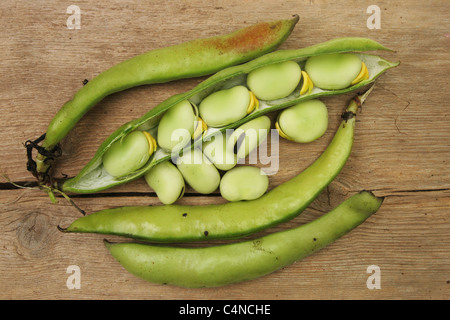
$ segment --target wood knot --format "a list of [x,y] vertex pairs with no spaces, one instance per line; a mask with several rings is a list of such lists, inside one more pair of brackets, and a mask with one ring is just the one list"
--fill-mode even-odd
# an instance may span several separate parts
[[18,225],[16,232],[17,238],[20,246],[37,255],[41,249],[45,248],[48,242],[49,226],[49,217],[43,213],[32,212],[27,214],[23,219]]

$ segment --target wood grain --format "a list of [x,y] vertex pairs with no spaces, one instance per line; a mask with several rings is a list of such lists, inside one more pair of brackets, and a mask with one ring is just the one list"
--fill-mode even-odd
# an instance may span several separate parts
[[[100,235],[62,234],[56,227],[68,225],[80,214],[61,197],[53,205],[42,190],[18,189],[4,180],[0,182],[0,248],[0,299],[335,299],[450,299],[450,222],[448,217],[450,205],[450,135],[448,82],[450,38],[447,28],[450,5],[448,1],[411,1],[402,2],[376,1],[381,10],[381,29],[370,30],[366,26],[368,4],[355,1],[332,3],[324,1],[209,1],[195,0],[154,2],[126,1],[77,1],[82,11],[81,30],[67,30],[67,4],[55,1],[37,2],[3,0],[0,5],[2,15],[0,36],[1,74],[0,90],[2,158],[0,168],[13,182],[32,187],[35,181],[25,169],[26,155],[23,143],[42,134],[55,113],[82,85],[83,79],[89,79],[116,63],[151,49],[175,44],[192,39],[226,33],[256,22],[287,18],[294,14],[300,14],[300,21],[282,48],[299,48],[340,36],[361,36],[373,38],[396,51],[379,54],[402,64],[381,77],[359,116],[354,145],[350,159],[340,174],[303,214],[293,220],[265,231],[253,237],[292,227],[316,218],[356,192],[366,189],[386,198],[380,211],[357,229],[311,257],[257,280],[219,288],[193,290],[147,283],[129,274],[107,253]],[[171,95],[189,90],[204,78],[135,88],[107,97],[85,116],[62,143],[63,154],[56,168],[56,175],[75,175],[93,155],[101,142],[121,124],[138,117]],[[330,125],[325,135],[314,143],[302,145],[280,140],[278,172],[270,177],[270,189],[302,171],[325,149],[339,122],[339,116],[352,94],[325,99],[330,115]],[[142,180],[93,195],[74,195],[73,200],[88,213],[105,208],[136,204],[158,204],[158,201]],[[217,195],[201,196],[189,190],[181,204],[204,204],[224,201]],[[369,290],[366,285],[369,265],[378,265],[381,271],[381,289]],[[81,288],[69,290],[66,284],[69,265],[78,265],[81,271]],[[211,245],[219,242],[194,244]]]

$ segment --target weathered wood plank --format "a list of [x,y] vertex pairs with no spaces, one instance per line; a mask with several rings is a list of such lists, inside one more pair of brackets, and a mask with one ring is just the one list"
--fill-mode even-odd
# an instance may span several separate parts
[[[448,236],[449,222],[442,213],[449,209],[449,192],[431,192],[426,194],[418,192],[387,196],[380,211],[357,229],[318,253],[261,279],[217,289],[192,290],[149,284],[127,273],[109,255],[101,242],[105,237],[111,240],[124,241],[120,237],[88,234],[64,234],[57,230],[58,225],[65,226],[80,214],[62,200],[59,204],[53,205],[43,199],[39,192],[27,191],[24,196],[14,204],[3,206],[0,222],[3,257],[0,267],[1,282],[8,290],[2,290],[2,297],[7,298],[33,297],[35,292],[40,291],[40,298],[147,298],[151,299],[170,298],[220,298],[225,294],[234,299],[265,299],[269,298],[292,299],[326,299],[391,298],[395,299],[438,298],[448,297],[448,248],[450,244]],[[252,238],[293,227],[314,219],[330,209],[348,195],[336,196],[336,192],[324,193],[303,214],[293,220],[246,238]],[[71,265],[78,265],[81,270],[81,290],[70,290],[65,286],[68,275],[65,270]],[[381,290],[368,290],[366,284],[368,276],[366,270],[369,265],[378,265],[381,271]],[[144,200],[136,197],[108,198],[110,206],[132,204]],[[88,199],[78,199],[78,204],[90,210],[97,210],[103,206]],[[214,200],[205,196],[206,199],[184,200],[193,203],[210,203]],[[212,241],[189,245],[198,246],[226,243],[225,241]],[[9,192],[19,194],[24,191]]]

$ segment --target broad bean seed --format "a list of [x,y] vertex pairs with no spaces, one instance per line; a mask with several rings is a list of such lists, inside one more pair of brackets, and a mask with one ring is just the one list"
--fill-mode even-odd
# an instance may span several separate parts
[[271,119],[267,116],[261,116],[247,122],[235,129],[229,138],[227,142],[229,149],[234,149],[238,159],[243,159],[246,157],[262,143],[266,139],[271,127]]
[[243,118],[254,109],[255,99],[252,98],[252,95],[246,87],[242,85],[238,85],[228,89],[226,89],[215,92],[203,99],[199,106],[200,116],[207,125],[213,127],[222,127],[237,121]]
[[[358,82],[368,78],[368,72],[366,67],[357,55],[352,53],[337,53],[333,54],[318,55],[311,57],[306,61],[305,68],[306,71],[314,85],[322,89],[333,90],[342,89],[354,84],[354,80],[359,79]],[[362,71],[363,72],[362,76],[358,77]]]
[[202,144],[202,148],[203,152],[208,158],[219,170],[226,171],[231,169],[236,166],[238,160],[233,148],[228,145],[227,142],[230,136],[229,132],[227,131],[225,132],[221,132],[211,137],[211,139],[207,141]]
[[133,131],[125,136],[125,137],[115,142],[104,155],[103,160],[103,164],[106,171],[113,176],[118,177],[124,176],[134,171],[139,169],[146,164],[152,154],[156,149],[156,142],[150,134],[144,131]]
[[183,196],[185,189],[185,182],[182,175],[178,169],[169,161],[163,161],[153,167],[146,173],[144,177],[147,183],[156,193],[159,200],[164,204],[172,204]]
[[247,79],[247,84],[249,88],[255,95],[258,99],[265,100],[273,100],[286,97],[293,92],[299,83],[301,78],[301,69],[298,63],[291,61],[286,61],[280,63],[264,66],[249,73]]
[[220,193],[223,198],[229,201],[254,200],[260,198],[267,190],[269,185],[269,181],[268,177],[263,170],[257,167],[247,166],[239,166],[227,171],[223,176],[220,183]]
[[183,150],[183,155],[176,159],[176,165],[187,183],[196,191],[203,194],[208,194],[214,192],[219,187],[220,179],[220,175],[217,169],[203,153],[202,151],[197,148]]
[[192,104],[187,100],[183,100],[168,110],[165,113],[159,123],[157,137],[158,145],[165,150],[171,152],[178,152],[189,143],[194,136],[195,129],[199,126],[198,115],[198,111],[196,106]]
[[279,113],[275,126],[281,137],[300,143],[306,143],[311,142],[319,138],[326,132],[328,125],[328,111],[326,105],[319,100],[315,99],[301,102],[291,107],[285,109]]

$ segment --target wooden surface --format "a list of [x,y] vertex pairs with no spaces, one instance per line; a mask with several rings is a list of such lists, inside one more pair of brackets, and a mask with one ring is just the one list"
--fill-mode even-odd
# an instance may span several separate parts
[[[63,234],[57,230],[57,225],[66,226],[81,215],[60,196],[58,204],[52,204],[43,191],[16,188],[3,179],[0,184],[0,298],[7,299],[450,299],[450,245],[449,230],[450,185],[449,56],[449,23],[450,3],[446,1],[340,1],[336,4],[318,0],[250,1],[76,1],[81,10],[81,30],[69,30],[66,24],[68,3],[57,1],[23,1],[2,0],[0,4],[0,53],[1,152],[0,170],[21,186],[33,184],[35,179],[26,171],[26,155],[23,143],[44,133],[49,122],[61,105],[81,87],[83,79],[89,79],[118,62],[151,49],[175,44],[191,39],[227,33],[250,24],[300,15],[300,21],[282,48],[299,48],[341,36],[365,36],[378,41],[397,52],[379,54],[393,61],[401,61],[401,65],[382,76],[364,107],[357,123],[354,149],[343,171],[304,213],[291,221],[261,233],[256,236],[295,226],[318,217],[352,194],[364,189],[386,198],[379,212],[355,230],[316,254],[261,279],[214,289],[186,289],[148,283],[129,274],[109,255],[102,242],[103,235]],[[63,154],[56,169],[56,176],[76,174],[93,155],[100,143],[121,124],[140,116],[169,96],[191,88],[202,79],[190,79],[171,83],[137,88],[108,97],[84,117],[63,142]],[[329,109],[330,125],[326,134],[313,144],[303,145],[280,141],[278,173],[270,177],[270,189],[299,173],[323,151],[337,127],[340,114],[352,95],[324,99]],[[103,208],[137,204],[159,204],[142,180],[95,195],[73,196],[76,203],[89,213]],[[375,3],[381,10],[381,29],[368,29],[366,22],[370,15],[365,9]],[[202,204],[223,201],[217,196],[201,196],[189,191],[179,203]],[[81,288],[69,290],[66,284],[70,265],[79,266],[81,274]],[[370,264],[380,267],[381,288],[369,290],[366,283]]]

